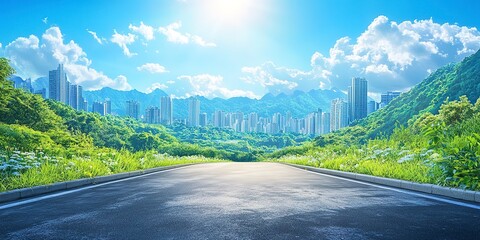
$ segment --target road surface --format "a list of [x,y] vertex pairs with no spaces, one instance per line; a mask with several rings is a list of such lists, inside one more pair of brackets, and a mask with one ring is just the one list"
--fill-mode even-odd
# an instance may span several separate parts
[[478,205],[466,204],[453,204],[442,199],[428,198],[404,192],[310,172],[284,165],[272,163],[220,163],[195,165],[126,180],[122,180],[47,196],[44,200],[36,198],[0,205],[0,239],[480,239],[480,209]]

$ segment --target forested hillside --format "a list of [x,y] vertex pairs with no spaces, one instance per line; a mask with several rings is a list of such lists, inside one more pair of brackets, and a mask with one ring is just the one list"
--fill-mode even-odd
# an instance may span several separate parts
[[461,62],[456,64],[450,64],[439,69],[432,74],[409,91],[396,98],[384,108],[370,115],[365,119],[357,124],[365,128],[371,138],[381,133],[388,134],[392,133],[397,124],[406,126],[410,119],[414,120],[422,114],[427,112],[434,113],[438,113],[441,105],[445,100],[458,100],[460,96],[465,95],[468,99],[475,100],[479,98],[480,94],[480,51],[468,57]]
[[319,136],[313,141],[297,147],[288,147],[270,155],[273,161],[295,163],[407,180],[432,183],[469,189],[480,189],[480,51],[457,64],[451,64],[439,69],[412,89],[393,100],[389,105],[352,126],[330,134]]

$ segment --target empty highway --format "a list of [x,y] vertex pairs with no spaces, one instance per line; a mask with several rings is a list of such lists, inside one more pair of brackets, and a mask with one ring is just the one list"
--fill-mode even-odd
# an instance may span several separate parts
[[480,235],[480,211],[478,205],[420,196],[414,193],[387,188],[319,174],[276,163],[216,163],[189,166],[130,179],[126,179],[48,195],[41,199],[35,198],[0,204],[0,239],[477,239]]

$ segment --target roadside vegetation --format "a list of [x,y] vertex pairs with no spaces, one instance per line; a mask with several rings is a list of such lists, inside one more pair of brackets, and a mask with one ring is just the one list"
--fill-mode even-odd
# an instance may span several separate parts
[[14,88],[7,78],[14,72],[4,57],[0,59],[0,191],[76,179],[177,164],[228,161],[271,161],[306,165],[425,183],[475,190],[480,190],[480,51],[460,63],[448,65],[438,70],[408,92],[395,99],[385,107],[348,127],[333,133],[319,136],[312,140],[300,135],[241,134],[228,129],[208,128],[189,128],[182,125],[176,125],[166,128],[160,125],[145,124],[133,119],[113,116],[103,116],[93,113],[75,110],[59,102],[43,99],[39,96]]
[[409,123],[407,127],[397,126],[390,136],[382,136],[361,142],[354,135],[365,135],[366,131],[360,126],[345,129],[337,133],[317,137],[313,142],[297,147],[289,147],[271,154],[269,160],[279,162],[298,164],[372,175],[406,180],[424,183],[430,183],[466,189],[480,190],[480,99],[474,105],[463,95],[459,100],[451,101],[446,101],[441,106],[438,114],[426,113]]
[[82,178],[86,178],[162,166],[191,163],[219,162],[221,158],[233,157],[215,149],[202,148],[195,144],[183,143],[173,136],[162,126],[145,124],[133,119],[110,116],[101,116],[95,113],[77,111],[68,106],[55,101],[42,99],[41,96],[28,93],[20,89],[14,89],[11,82],[6,79],[14,72],[5,58],[0,58],[0,191],[2,191]]

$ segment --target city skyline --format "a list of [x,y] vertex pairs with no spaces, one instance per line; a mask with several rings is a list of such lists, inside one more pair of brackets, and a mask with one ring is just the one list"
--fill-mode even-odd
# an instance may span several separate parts
[[[406,91],[439,67],[451,62],[457,62],[480,48],[480,35],[475,9],[479,8],[480,3],[469,1],[444,1],[438,5],[435,0],[390,2],[370,0],[362,1],[342,0],[341,4],[310,1],[267,1],[240,0],[233,3],[220,0],[176,1],[158,1],[144,0],[137,4],[120,0],[115,5],[95,1],[69,2],[46,2],[39,4],[31,0],[19,2],[7,0],[0,3],[1,9],[6,9],[5,18],[17,20],[17,24],[0,23],[0,55],[9,58],[18,75],[24,79],[44,76],[59,63],[64,64],[66,73],[73,84],[82,85],[85,91],[109,87],[122,90],[137,89],[143,92],[150,92],[159,87],[174,98],[196,96],[228,98],[242,96],[258,99],[268,93],[276,94],[315,89],[346,89],[352,76],[364,77],[370,80],[369,96],[379,102],[381,93],[391,91]],[[120,18],[115,17],[116,12],[127,12]],[[72,18],[84,20],[71,22]]]

